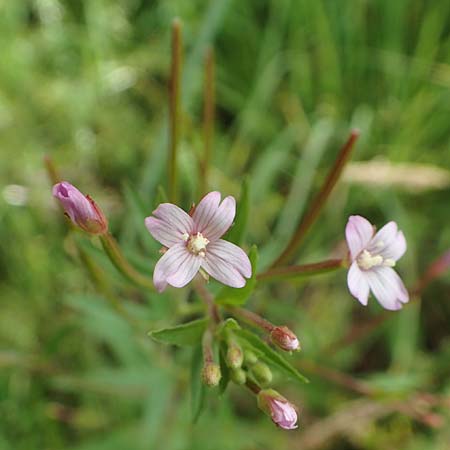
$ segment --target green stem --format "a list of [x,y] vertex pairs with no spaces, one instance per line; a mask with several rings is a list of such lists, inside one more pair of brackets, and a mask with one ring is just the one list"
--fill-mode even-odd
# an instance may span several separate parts
[[305,277],[322,274],[335,270],[347,267],[347,263],[345,259],[334,259],[315,263],[273,268],[257,275],[257,281],[267,281],[276,278]]
[[137,285],[144,288],[154,290],[154,286],[152,280],[140,273],[133,267],[130,264],[122,253],[117,242],[110,233],[107,233],[99,236],[101,242],[104,250],[110,260],[120,273],[127,279]]
[[203,335],[202,341],[203,361],[204,365],[211,364],[209,363],[214,363],[213,339],[213,333],[211,327],[208,327],[205,331]]
[[197,276],[193,281],[193,285],[198,294],[204,302],[207,308],[209,317],[211,318],[214,324],[219,324],[221,321],[220,314],[217,306],[212,295],[208,289],[204,285],[204,281]]
[[215,100],[215,85],[214,80],[215,76],[214,63],[214,54],[212,49],[208,49],[205,59],[204,103],[203,116],[204,148],[204,153],[203,157],[200,161],[201,185],[200,188],[202,196],[205,194],[208,188],[208,172],[210,164],[212,151],[212,144],[214,132]]
[[250,324],[262,329],[269,333],[276,327],[272,323],[255,313],[246,309],[238,307],[230,306],[225,306],[226,309],[232,314]]
[[168,172],[168,188],[170,201],[176,203],[177,197],[177,149],[179,137],[180,107],[180,85],[182,49],[181,23],[179,19],[175,19],[172,24],[172,55],[171,72],[169,86],[169,149]]
[[301,221],[294,235],[280,256],[273,262],[272,267],[280,266],[286,263],[292,258],[304,239],[310,228],[318,217],[340,176],[345,165],[349,159],[355,142],[359,136],[359,130],[353,130],[348,139],[339,152],[338,156],[333,165],[325,181],[317,195],[313,200],[309,209]]
[[125,319],[128,323],[134,327],[142,329],[141,324],[129,314],[117,297],[113,293],[103,271],[98,266],[90,255],[83,249],[81,245],[76,242],[76,245],[80,259],[87,271],[92,281],[100,292],[101,292],[114,310]]
[[44,158],[44,163],[48,177],[54,186],[55,183],[56,184],[61,181],[61,177],[52,159],[49,155],[45,155]]

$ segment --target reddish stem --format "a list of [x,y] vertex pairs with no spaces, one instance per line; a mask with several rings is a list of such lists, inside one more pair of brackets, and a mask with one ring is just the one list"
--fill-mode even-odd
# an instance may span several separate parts
[[346,267],[346,261],[342,259],[335,259],[314,263],[300,265],[296,265],[284,267],[278,267],[270,269],[256,276],[258,281],[281,277],[289,277],[302,275],[309,276],[319,274]]
[[338,180],[346,163],[349,159],[355,142],[359,136],[359,130],[353,130],[350,135],[347,141],[341,149],[322,187],[316,196],[312,201],[311,206],[301,221],[294,235],[283,252],[275,261],[271,266],[274,267],[284,264],[290,260],[293,256],[302,242],[310,228],[317,218]]

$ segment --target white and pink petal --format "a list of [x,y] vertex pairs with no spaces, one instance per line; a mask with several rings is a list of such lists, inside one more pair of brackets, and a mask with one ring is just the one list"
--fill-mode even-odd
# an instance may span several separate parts
[[347,281],[348,287],[352,295],[359,300],[360,303],[365,306],[368,304],[369,288],[369,284],[365,272],[360,269],[356,261],[351,264],[351,265],[347,275]]
[[160,258],[155,267],[153,275],[153,279],[156,289],[161,293],[172,281],[179,285],[183,280],[187,279],[190,273],[189,268],[191,267],[188,265],[192,262],[191,257],[193,256],[187,249],[184,243],[180,243],[173,246]]
[[395,271],[389,267],[379,266],[365,272],[371,291],[381,305],[388,310],[396,310],[401,309],[403,304],[409,302],[409,295],[401,279]]
[[183,235],[192,233],[194,227],[194,223],[192,219],[187,213],[177,206],[169,203],[164,203],[159,205],[157,209],[152,213],[153,215],[145,219],[145,225],[154,238],[167,247],[170,247],[183,241]]
[[361,251],[365,249],[373,237],[374,231],[373,227],[368,220],[361,216],[354,215],[349,217],[346,227],[345,232],[347,243],[350,253],[352,260],[356,259],[356,258]]
[[224,284],[236,288],[241,288],[245,286],[246,282],[245,278],[250,278],[252,269],[248,257],[242,249],[232,243],[221,240],[208,244],[206,255],[202,262],[202,266],[207,273],[214,278]]
[[221,197],[219,192],[214,191],[206,195],[200,202],[193,214],[193,219],[195,223],[196,229],[195,231],[201,233],[212,242],[218,239],[229,229],[233,222],[236,212],[236,204],[235,199],[231,196],[226,197],[220,204],[220,199]]

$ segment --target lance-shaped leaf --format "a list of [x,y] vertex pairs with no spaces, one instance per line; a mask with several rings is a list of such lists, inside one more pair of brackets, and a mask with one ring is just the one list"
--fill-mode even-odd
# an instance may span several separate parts
[[258,257],[257,246],[252,246],[249,256],[252,268],[252,274],[251,278],[247,280],[246,284],[243,288],[239,288],[223,287],[218,293],[215,300],[218,304],[238,305],[242,305],[246,303],[246,302],[253,292],[256,284],[256,274]]
[[208,319],[199,319],[184,324],[149,332],[150,337],[159,342],[181,346],[190,346],[195,345],[201,342],[202,336],[208,324]]
[[221,342],[219,350],[219,360],[222,377],[221,377],[219,385],[219,392],[221,396],[225,391],[228,385],[230,378],[229,368],[228,367],[225,360],[225,356],[226,354],[227,348],[224,342]]
[[193,352],[191,364],[191,379],[190,383],[191,393],[191,406],[192,422],[195,423],[198,419],[203,409],[205,402],[205,386],[202,382],[201,374],[203,362],[202,353],[202,349],[201,345],[198,345]]
[[270,347],[260,339],[260,337],[249,331],[242,329],[234,330],[234,333],[252,348],[257,354],[259,358],[263,359],[266,363],[271,364],[288,376],[300,382],[309,383],[309,380],[300,373],[279,353]]

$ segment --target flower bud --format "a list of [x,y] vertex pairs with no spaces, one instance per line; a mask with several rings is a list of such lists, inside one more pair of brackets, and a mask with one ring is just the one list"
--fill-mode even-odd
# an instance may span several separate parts
[[300,351],[300,345],[297,337],[288,327],[284,326],[278,326],[273,328],[270,335],[272,342],[276,345],[283,350],[288,351]]
[[210,362],[205,364],[202,370],[202,380],[205,385],[210,387],[214,387],[218,385],[220,381],[222,375],[221,374],[220,365]]
[[285,429],[293,429],[297,428],[297,420],[298,420],[296,407],[290,403],[287,399],[282,396],[276,391],[272,389],[266,389],[259,392],[257,396],[258,407],[264,412],[271,417],[272,421],[279,427]]
[[238,385],[241,385],[245,384],[247,378],[246,373],[243,369],[239,368],[238,369],[234,369],[230,370],[230,377],[233,382]]
[[249,350],[245,350],[244,356],[245,364],[246,362],[247,366],[250,366],[254,364],[258,361],[258,359],[256,355],[253,351]]
[[102,211],[90,197],[83,194],[76,188],[68,182],[63,181],[55,185],[52,190],[53,196],[61,202],[66,214],[71,220],[75,224],[85,231],[91,234],[106,234],[108,227],[107,220]]
[[226,362],[228,366],[232,369],[237,369],[241,367],[243,362],[243,358],[244,358],[242,349],[241,348],[237,343],[233,342],[231,342],[228,347],[226,357]]
[[251,366],[251,371],[253,375],[258,382],[263,385],[267,385],[271,382],[273,377],[272,373],[270,369],[266,364],[261,362],[258,362]]

